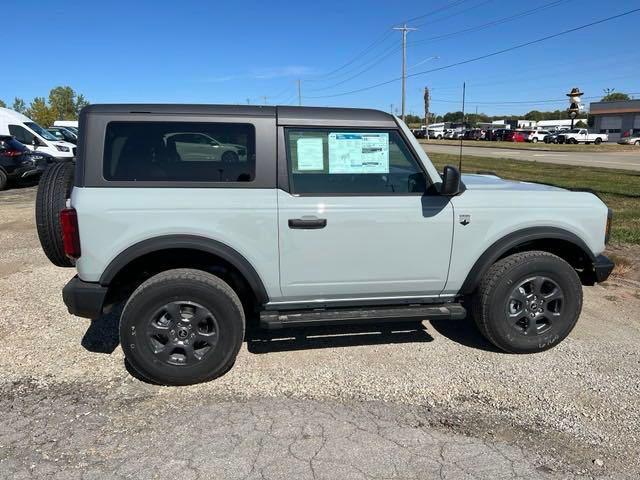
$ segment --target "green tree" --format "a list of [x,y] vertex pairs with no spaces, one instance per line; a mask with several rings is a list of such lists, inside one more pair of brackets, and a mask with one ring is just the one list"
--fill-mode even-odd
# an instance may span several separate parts
[[6,103],[4,101],[0,100],[0,107],[5,108],[7,107]]
[[36,97],[31,103],[25,114],[34,121],[45,128],[51,126],[56,119],[55,113],[47,104],[43,97]]
[[82,109],[90,104],[82,94],[78,94],[76,100],[75,105],[76,115],[78,116],[80,112]]
[[631,98],[628,94],[619,92],[612,92],[607,94],[603,97],[601,101],[607,102],[616,101],[626,101],[631,100]]
[[581,119],[582,120],[578,120],[574,125],[575,128],[587,128],[588,126],[588,125],[585,121]]
[[49,106],[58,120],[77,120],[80,110],[90,104],[82,94],[77,94],[70,86],[59,86],[52,89],[49,94]]
[[15,96],[14,101],[12,107],[13,110],[19,113],[24,114],[26,113],[27,109],[26,105],[23,99],[16,97]]
[[446,122],[460,122],[462,121],[463,113],[462,111],[458,111],[456,112],[447,112],[443,117],[443,121]]

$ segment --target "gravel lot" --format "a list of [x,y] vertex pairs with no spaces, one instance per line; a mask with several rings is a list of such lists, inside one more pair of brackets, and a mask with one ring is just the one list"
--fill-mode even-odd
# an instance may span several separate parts
[[68,314],[61,300],[61,289],[74,270],[53,267],[40,250],[33,222],[34,186],[0,192],[0,409],[0,478],[328,478],[639,478],[640,462],[640,284],[628,279],[615,279],[602,286],[586,288],[583,315],[572,335],[555,349],[538,355],[520,356],[501,354],[485,343],[469,322],[436,322],[364,328],[319,329],[268,334],[252,331],[232,371],[217,381],[191,387],[172,388],[149,385],[129,374],[118,346],[115,313],[92,323]]

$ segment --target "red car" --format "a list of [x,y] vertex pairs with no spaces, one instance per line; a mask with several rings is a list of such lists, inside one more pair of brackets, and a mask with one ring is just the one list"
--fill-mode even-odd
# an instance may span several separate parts
[[510,130],[506,130],[504,133],[503,137],[503,141],[514,142],[525,142],[525,139],[524,132],[520,131]]

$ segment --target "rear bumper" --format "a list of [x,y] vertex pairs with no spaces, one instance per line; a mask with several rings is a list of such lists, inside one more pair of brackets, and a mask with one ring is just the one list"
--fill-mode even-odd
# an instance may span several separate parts
[[68,309],[69,313],[81,317],[94,319],[102,314],[104,302],[108,289],[98,283],[86,282],[82,281],[79,277],[75,276],[65,286],[62,293],[64,302]]
[[594,261],[593,266],[595,277],[595,281],[599,283],[607,280],[616,265],[607,257],[603,255],[599,255]]

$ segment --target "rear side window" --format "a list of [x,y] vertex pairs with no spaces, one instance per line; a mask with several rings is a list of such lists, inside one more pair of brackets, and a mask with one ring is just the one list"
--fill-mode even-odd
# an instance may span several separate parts
[[289,164],[289,171],[292,193],[307,194],[397,194],[424,193],[426,189],[426,176],[397,130],[385,130],[299,129],[286,129]]
[[116,181],[201,182],[252,182],[255,178],[255,130],[253,125],[236,123],[168,122],[110,122],[106,127],[105,146],[103,164],[103,175],[106,180]]

